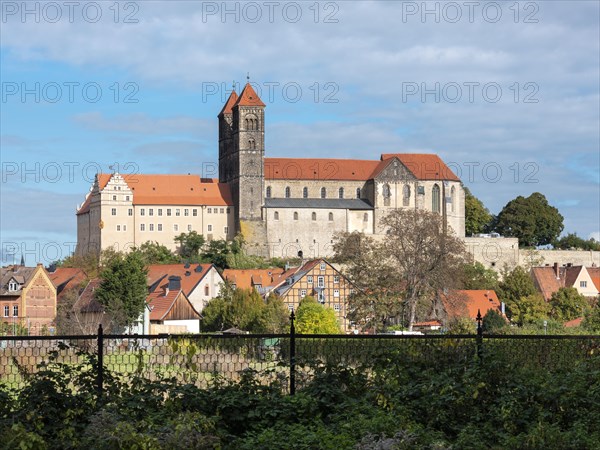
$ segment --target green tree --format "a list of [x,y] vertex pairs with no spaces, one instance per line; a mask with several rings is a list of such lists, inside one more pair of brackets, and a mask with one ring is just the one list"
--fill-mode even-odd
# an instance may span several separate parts
[[129,327],[138,321],[145,307],[147,294],[147,271],[142,255],[135,250],[124,255],[120,254],[112,258],[101,272],[100,276],[102,280],[95,292],[95,298],[111,315],[115,324],[121,327]]
[[463,289],[472,290],[482,290],[484,289],[497,291],[499,286],[498,273],[492,269],[488,269],[481,262],[475,262],[473,263],[465,264],[463,267]]
[[568,233],[567,235],[561,238],[556,240],[552,243],[555,248],[568,250],[569,249],[576,249],[585,250],[600,251],[600,242],[598,242],[593,238],[588,239],[590,240],[585,240],[577,235],[576,233]]
[[180,245],[178,251],[182,258],[196,262],[198,260],[200,251],[204,245],[205,241],[204,236],[199,234],[195,231],[191,231],[187,233],[182,233],[175,237],[174,241]]
[[295,329],[298,334],[340,334],[341,330],[334,310],[326,307],[320,304],[311,296],[307,296],[302,299],[296,313]]
[[233,327],[254,333],[258,333],[265,332],[265,312],[266,306],[264,301],[258,292],[253,289],[233,289],[230,283],[225,283],[221,288],[220,296],[209,301],[202,312],[203,316],[202,327],[203,331],[222,331]]
[[493,216],[480,200],[473,195],[467,187],[464,187],[465,195],[465,232],[467,236],[471,236],[475,234],[482,233],[488,231],[493,221]]
[[521,297],[512,307],[512,320],[521,326],[537,322],[548,318],[550,313],[551,307],[539,293],[536,293]]
[[264,307],[261,320],[261,328],[263,332],[270,333],[285,333],[289,332],[289,311],[280,297],[276,295],[272,294],[267,297],[265,306]]
[[232,254],[232,245],[225,240],[211,240],[205,246],[201,254],[201,257],[204,262],[208,262],[213,264],[217,267],[221,269],[229,268],[227,257]]
[[584,319],[581,324],[582,327],[589,332],[594,333],[600,333],[600,303],[597,303],[593,308],[589,308],[586,312]]
[[499,333],[507,327],[507,323],[504,317],[496,310],[490,309],[484,316],[482,322],[482,328],[483,332],[492,334]]
[[564,322],[579,318],[584,316],[590,306],[587,300],[583,295],[579,294],[576,288],[572,287],[562,287],[552,295],[550,300],[551,312],[550,314],[553,319]]
[[477,329],[476,324],[473,320],[467,317],[455,317],[450,320],[448,324],[448,334],[475,334]]
[[172,252],[165,246],[156,242],[146,241],[137,249],[147,265],[156,264],[174,264],[180,262],[180,258]]
[[503,278],[499,285],[497,293],[500,300],[506,304],[507,312],[507,316],[512,320],[518,320],[519,312],[518,304],[521,298],[534,295],[537,291],[531,277],[522,267],[518,266],[511,271],[504,271]]
[[497,220],[495,227],[496,231],[505,236],[516,237],[519,239],[519,245],[523,247],[529,247],[549,244],[556,240],[564,228],[563,222],[564,218],[555,207],[549,205],[547,199],[543,194],[537,192],[532,194],[527,198],[520,196],[508,202],[499,214]]

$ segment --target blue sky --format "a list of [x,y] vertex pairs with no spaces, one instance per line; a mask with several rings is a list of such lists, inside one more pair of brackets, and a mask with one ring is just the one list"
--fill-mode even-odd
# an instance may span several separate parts
[[123,173],[197,173],[209,177],[217,159],[217,115],[233,81],[244,84],[247,72],[266,104],[266,156],[377,159],[382,152],[437,152],[494,214],[516,196],[541,191],[565,218],[565,231],[600,239],[600,66],[599,3],[595,1],[497,2],[227,2],[172,1],[82,2],[75,6],[59,2],[15,2],[2,0],[0,73],[2,80],[0,131],[2,164],[0,235],[2,265],[13,261],[10,253],[25,254],[28,265],[67,256],[76,241],[75,207],[85,199],[95,172],[116,164]]

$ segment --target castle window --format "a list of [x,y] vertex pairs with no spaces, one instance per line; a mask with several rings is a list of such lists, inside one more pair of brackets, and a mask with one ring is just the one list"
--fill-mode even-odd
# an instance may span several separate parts
[[116,216],[117,215],[117,211],[116,208],[112,208],[111,210],[111,214],[112,216]]
[[192,231],[192,225],[190,224],[187,225],[187,230],[188,232]]
[[140,231],[143,231],[141,232],[145,231],[145,224],[141,223],[143,224],[140,224]]
[[117,224],[116,227],[116,231],[121,231],[121,226]]
[[173,227],[173,229],[176,233],[178,230],[178,224],[174,224]]
[[342,187],[340,187],[338,191],[338,197],[341,199],[345,198],[344,197],[344,188]]
[[130,197],[128,194],[126,197],[126,201],[130,201]]
[[198,214],[197,213],[197,209],[193,209],[192,212],[192,214],[195,218]]
[[303,189],[303,198],[308,198],[308,189],[309,188],[305,187]]
[[162,208],[159,208],[157,211],[158,216],[162,216],[163,215],[163,211]]
[[154,231],[154,224],[149,224],[149,231],[152,232]]
[[286,187],[285,190],[285,198],[290,198],[291,196],[291,191],[290,187]]
[[411,193],[410,187],[409,185],[405,185],[403,188],[403,206],[409,206]]
[[117,200],[117,196],[115,195],[112,196],[113,201],[116,201]]
[[316,212],[312,212],[312,220],[315,221],[317,220],[317,216]]
[[266,191],[266,198],[271,198],[271,190],[272,192],[271,186],[267,186]]
[[180,209],[175,209],[175,216],[180,216]]
[[130,208],[128,210],[128,216],[133,216],[133,210],[134,209]]
[[369,213],[364,213],[363,218],[363,222],[368,222],[369,219],[368,214]]
[[440,211],[440,189],[438,185],[436,184],[435,183],[432,189],[432,211],[435,212],[439,213]]
[[151,207],[149,210],[149,216],[153,216],[153,213],[154,211]]
[[166,213],[167,216],[171,216],[171,209],[169,208],[167,208]]
[[161,232],[163,231],[162,226],[162,224],[157,224],[157,231]]
[[207,226],[207,230],[208,232],[212,232],[212,225],[210,224],[208,225]]
[[293,214],[293,218],[294,220],[298,220],[298,212],[294,212]]
[[456,191],[454,185],[451,189],[451,193],[450,197],[451,203],[451,210],[454,214],[455,210],[455,209]]
[[326,188],[324,187],[322,187],[320,192],[321,196],[322,199],[326,198]]
[[184,216],[187,216],[185,217],[189,216],[189,209],[185,208],[187,209],[184,209]]
[[332,212],[329,212],[328,217],[329,221],[333,221],[334,217]]
[[274,220],[279,220],[279,214],[276,210],[274,213]]
[[389,184],[385,184],[383,187],[384,206],[390,206],[391,200],[391,190]]
[[140,214],[141,216],[145,216],[145,209],[143,208],[140,209]]
[[359,199],[361,198],[361,190],[362,189],[358,188],[356,190],[356,198]]
[[224,226],[224,234],[227,235],[228,233],[228,226]]

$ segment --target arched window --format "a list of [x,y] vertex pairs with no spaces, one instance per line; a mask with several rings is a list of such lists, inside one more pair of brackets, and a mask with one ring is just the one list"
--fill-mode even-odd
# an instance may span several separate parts
[[340,187],[338,191],[338,197],[341,199],[345,198],[344,197],[344,188],[342,187]]
[[305,187],[303,189],[303,198],[308,198],[308,189],[309,188]]
[[409,185],[405,185],[403,188],[403,206],[409,206],[410,202],[411,190]]
[[245,129],[248,130],[250,129],[249,126],[250,121],[249,120],[247,117],[245,120]]
[[294,220],[298,220],[298,212],[294,212],[293,214],[293,218]]
[[358,188],[356,190],[356,198],[359,199],[361,198],[361,190],[362,189]]
[[369,219],[368,214],[369,213],[364,213],[363,218],[363,222],[368,222]]
[[329,221],[333,221],[334,217],[332,212],[329,212],[328,219],[329,217]]
[[285,190],[285,198],[290,198],[291,194],[291,190],[290,187],[286,187]]
[[312,212],[312,220],[315,221],[317,220],[317,216],[316,212]]
[[248,147],[251,151],[252,150],[256,149],[256,143],[254,139],[250,139],[248,142]]
[[451,210],[453,214],[455,212],[456,204],[456,191],[454,185],[453,187],[452,185],[450,198],[451,202]]
[[279,220],[279,214],[276,210],[274,213],[274,220]]
[[432,211],[435,212],[439,213],[440,211],[440,189],[438,185],[436,184],[435,183],[432,189]]
[[272,190],[271,186],[267,186],[266,191],[266,196],[267,198],[271,198]]
[[324,187],[322,187],[320,192],[321,196],[322,199],[326,198],[326,188]]
[[391,202],[391,190],[389,184],[385,184],[383,187],[384,206],[390,206]]

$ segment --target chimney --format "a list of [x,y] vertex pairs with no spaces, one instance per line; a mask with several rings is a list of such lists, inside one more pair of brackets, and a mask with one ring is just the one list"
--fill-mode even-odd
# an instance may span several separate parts
[[172,275],[168,277],[168,286],[167,290],[169,291],[172,290],[176,291],[181,290],[181,277],[173,275]]
[[559,267],[558,262],[555,262],[553,266],[553,267],[555,274],[556,279],[560,279],[559,272]]

